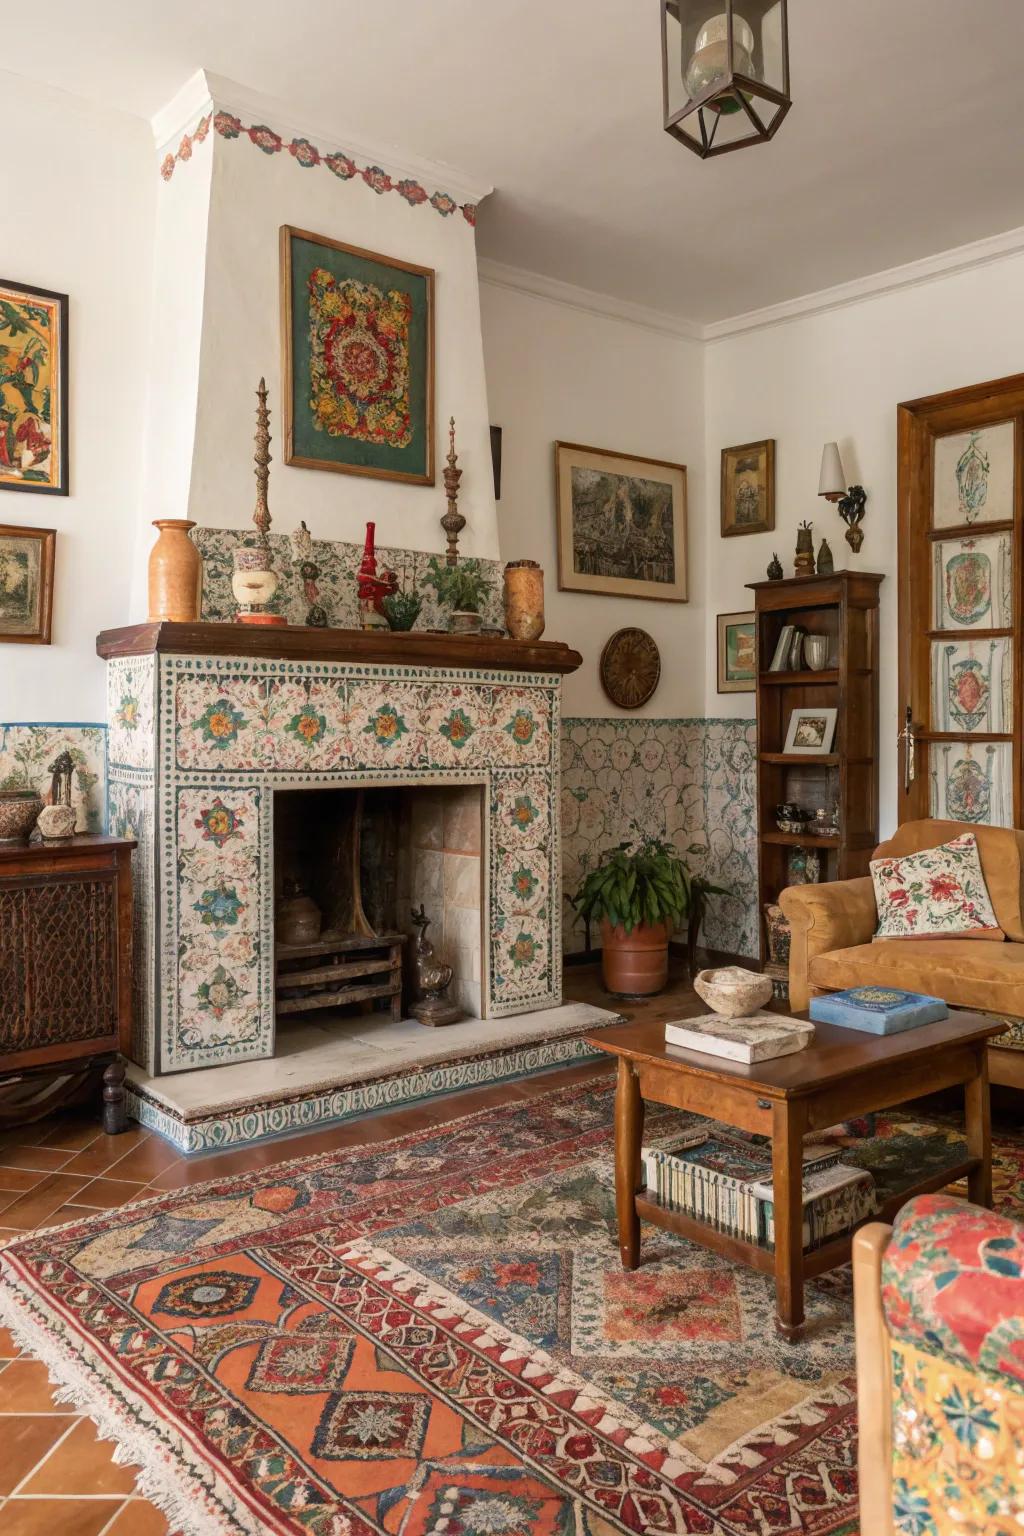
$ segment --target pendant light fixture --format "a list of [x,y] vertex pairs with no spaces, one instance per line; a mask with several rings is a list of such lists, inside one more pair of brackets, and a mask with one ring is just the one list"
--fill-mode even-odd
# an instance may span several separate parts
[[704,159],[773,138],[790,106],[787,0],[661,0],[664,119],[665,130]]

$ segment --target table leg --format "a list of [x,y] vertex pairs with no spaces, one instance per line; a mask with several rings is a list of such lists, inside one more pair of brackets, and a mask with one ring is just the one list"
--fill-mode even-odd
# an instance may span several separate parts
[[993,1200],[992,1189],[990,1099],[987,1048],[983,1043],[978,1052],[978,1074],[965,1084],[965,1113],[968,1156],[980,1159],[979,1165],[970,1174],[968,1180],[968,1195],[972,1203],[991,1208]]
[[644,1108],[637,1077],[629,1060],[619,1057],[615,1104],[615,1167],[616,1201],[621,1261],[627,1271],[638,1267],[640,1248],[640,1224],[635,1201],[640,1174],[640,1155],[644,1118]]
[[773,1118],[773,1192],[775,1243],[776,1327],[788,1339],[796,1339],[804,1321],[802,1165],[804,1119],[803,1106],[786,1101],[775,1103]]

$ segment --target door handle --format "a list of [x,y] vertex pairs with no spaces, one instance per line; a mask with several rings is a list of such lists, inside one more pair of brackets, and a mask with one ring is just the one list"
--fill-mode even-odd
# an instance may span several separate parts
[[898,736],[898,740],[902,741],[904,746],[904,792],[908,794],[916,776],[916,738],[911,707],[908,703],[905,713],[905,722],[902,730]]

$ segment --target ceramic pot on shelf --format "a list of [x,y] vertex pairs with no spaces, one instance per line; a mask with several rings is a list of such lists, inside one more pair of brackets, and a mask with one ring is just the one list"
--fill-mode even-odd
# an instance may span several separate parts
[[25,787],[0,790],[0,845],[17,845],[26,844],[35,826],[43,804],[41,796],[37,789]]
[[827,664],[829,652],[829,640],[826,635],[809,634],[804,637],[803,652],[805,665],[811,670],[816,672],[824,670]]
[[151,551],[148,564],[148,616],[150,621],[195,622],[201,616],[202,560],[198,549],[188,536],[196,522],[188,519],[157,519],[152,524],[158,531],[158,537]]
[[506,563],[504,571],[504,604],[506,628],[510,638],[530,643],[540,638],[545,630],[544,596],[544,573],[538,562],[528,559]]
[[480,633],[483,623],[482,617],[479,613],[468,610],[452,610],[449,619],[449,632],[455,634],[471,635]]

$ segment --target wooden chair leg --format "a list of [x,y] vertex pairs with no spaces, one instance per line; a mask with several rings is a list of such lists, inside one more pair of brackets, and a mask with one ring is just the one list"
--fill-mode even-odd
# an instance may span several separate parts
[[103,1122],[104,1132],[109,1135],[119,1134],[127,1130],[127,1119],[124,1086],[126,1070],[124,1062],[118,1057],[105,1068],[103,1076]]
[[853,1264],[859,1435],[858,1462],[861,1530],[874,1536],[894,1536],[892,1489],[892,1426],[893,1392],[889,1338],[881,1301],[881,1261],[893,1229],[880,1223],[872,1223],[858,1230],[853,1241]]

